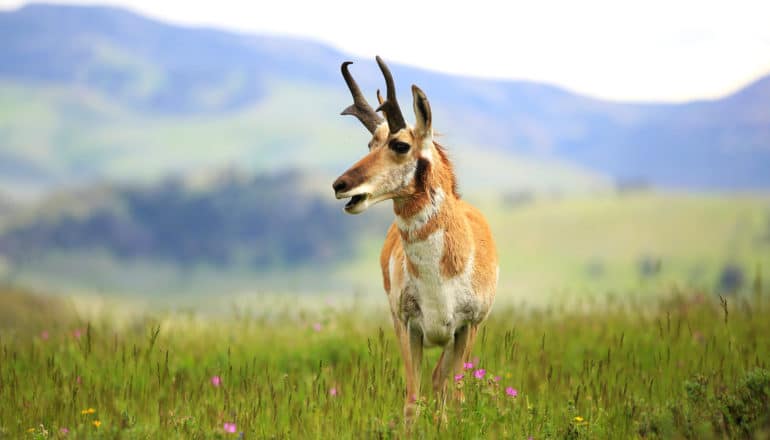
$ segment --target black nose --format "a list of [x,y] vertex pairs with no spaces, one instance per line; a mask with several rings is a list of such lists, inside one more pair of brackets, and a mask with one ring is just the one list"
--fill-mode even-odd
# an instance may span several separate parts
[[348,190],[348,180],[343,176],[339,178],[333,183],[333,190],[336,192],[344,192],[347,188]]

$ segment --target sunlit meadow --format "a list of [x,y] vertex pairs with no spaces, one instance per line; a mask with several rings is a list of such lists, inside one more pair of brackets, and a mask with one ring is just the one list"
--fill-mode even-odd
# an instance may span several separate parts
[[[658,298],[628,296],[621,300],[608,297],[588,303],[576,299],[538,308],[504,306],[494,310],[463,373],[450,378],[452,387],[463,391],[465,402],[448,404],[444,418],[428,386],[430,370],[425,367],[419,417],[411,428],[405,427],[401,418],[404,390],[401,362],[386,311],[358,304],[328,304],[320,309],[272,311],[264,314],[236,311],[226,320],[209,318],[190,313],[150,313],[124,320],[104,314],[87,319],[66,313],[68,304],[11,291],[3,292],[5,311],[15,304],[16,324],[0,332],[0,438],[401,438],[410,434],[416,438],[764,438],[770,434],[770,327],[767,291],[757,275],[751,293],[721,297],[709,292],[674,290]],[[439,353],[429,350],[426,364],[432,367]]]
[[[610,4],[519,2],[408,4],[413,17],[430,17],[431,24],[397,32],[373,29],[366,3],[344,11],[332,2],[182,2],[135,0],[0,0],[0,439],[404,439],[770,439],[770,166],[770,57],[766,7],[646,2],[635,10]],[[462,197],[482,212],[493,233],[499,272],[496,304],[462,370],[449,375],[447,403],[429,389],[439,350],[427,350],[417,415],[411,424],[403,420],[404,374],[377,261],[394,212],[392,202],[382,203],[360,216],[345,216],[331,186],[334,179],[364,157],[371,134],[343,109],[359,98],[339,69],[351,60],[350,71],[370,103],[398,89],[404,120],[414,123],[412,83],[429,97],[417,105],[452,161]],[[378,24],[393,22],[404,8],[392,3],[377,11]],[[380,53],[394,74],[394,87],[376,65]]]

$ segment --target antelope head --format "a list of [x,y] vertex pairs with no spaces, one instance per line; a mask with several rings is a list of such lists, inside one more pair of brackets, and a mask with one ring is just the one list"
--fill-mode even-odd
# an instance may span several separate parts
[[[423,190],[416,177],[427,168],[434,154],[433,136],[430,105],[426,96],[416,85],[412,85],[413,105],[416,119],[415,126],[407,125],[397,102],[394,82],[390,71],[382,59],[377,55],[376,59],[386,83],[386,99],[382,98],[378,89],[377,96],[380,106],[375,110],[368,104],[348,69],[351,62],[344,62],[341,67],[342,74],[353,97],[353,104],[345,109],[341,114],[356,116],[373,136],[368,144],[369,152],[345,172],[332,184],[337,199],[350,199],[345,206],[345,212],[352,214],[358,214],[382,200],[408,198]],[[381,112],[386,118],[380,117],[376,112]]]

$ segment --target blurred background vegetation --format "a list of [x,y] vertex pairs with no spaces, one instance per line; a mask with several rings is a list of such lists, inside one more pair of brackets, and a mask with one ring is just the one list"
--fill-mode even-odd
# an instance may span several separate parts
[[[382,297],[377,255],[392,214],[386,203],[359,217],[345,215],[331,192],[331,180],[366,152],[367,133],[353,120],[338,115],[350,99],[339,75],[339,63],[351,57],[315,42],[283,37],[237,34],[213,29],[172,26],[116,8],[34,5],[0,13],[0,223],[0,282],[65,295],[131,296],[180,306],[249,294],[255,296],[296,293]],[[436,126],[457,165],[462,194],[481,207],[493,226],[501,257],[500,300],[541,304],[564,295],[651,294],[677,287],[729,293],[744,291],[755,275],[770,265],[770,75],[722,99],[676,104],[608,102],[539,83],[459,77],[393,64],[400,94],[407,97],[409,84],[419,83],[431,98]],[[382,82],[372,60],[361,60],[352,67],[364,90],[373,92]]]

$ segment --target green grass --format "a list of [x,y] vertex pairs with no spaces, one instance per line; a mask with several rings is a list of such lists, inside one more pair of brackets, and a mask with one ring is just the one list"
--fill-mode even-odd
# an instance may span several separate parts
[[[75,306],[69,315],[10,294],[0,293],[3,311],[13,303],[16,322],[0,331],[0,438],[60,438],[62,427],[69,430],[68,438],[236,438],[223,430],[224,423],[236,423],[244,438],[402,438],[406,434],[401,416],[404,391],[401,363],[386,310],[354,304],[318,307],[293,301],[290,307],[249,312],[241,308],[225,318],[181,313],[146,312],[128,317],[120,312],[93,314]],[[467,400],[448,405],[445,423],[438,414],[433,394],[424,392],[420,415],[411,429],[414,438],[749,438],[770,436],[770,328],[768,298],[758,277],[751,296],[729,297],[724,305],[713,294],[677,293],[655,299],[634,297],[601,302],[576,298],[543,308],[495,308],[474,349],[476,367],[487,370],[484,379],[475,379],[470,372],[453,386],[461,387]],[[431,350],[426,364],[432,367],[439,352]],[[515,399],[504,392],[508,386],[518,390]],[[211,377],[220,376],[223,384],[213,387]],[[422,384],[430,383],[426,366]]]

